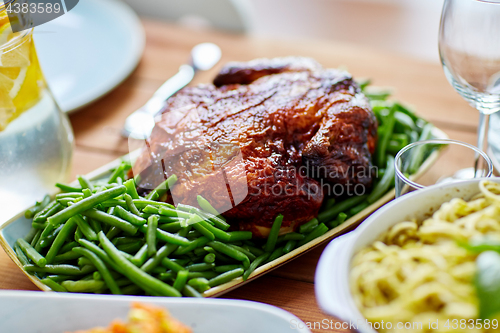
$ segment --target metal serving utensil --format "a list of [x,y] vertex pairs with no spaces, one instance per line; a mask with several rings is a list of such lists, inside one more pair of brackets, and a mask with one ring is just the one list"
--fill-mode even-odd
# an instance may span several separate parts
[[166,100],[192,81],[196,72],[199,70],[207,71],[217,64],[221,57],[221,51],[219,47],[212,43],[202,43],[196,45],[191,51],[191,63],[180,66],[178,73],[169,79],[155,92],[150,100],[143,106],[128,116],[121,134],[126,137],[130,137],[136,139],[145,139],[149,137],[155,124],[155,117],[165,104]]

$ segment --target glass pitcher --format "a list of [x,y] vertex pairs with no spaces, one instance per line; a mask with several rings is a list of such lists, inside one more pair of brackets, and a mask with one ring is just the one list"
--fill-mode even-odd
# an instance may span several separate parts
[[13,33],[3,3],[0,7],[0,225],[15,214],[34,204],[36,200],[41,200],[45,194],[55,190],[54,183],[66,181],[69,176],[72,156],[73,140],[73,133],[67,117],[58,107],[46,83],[37,58],[32,29]]

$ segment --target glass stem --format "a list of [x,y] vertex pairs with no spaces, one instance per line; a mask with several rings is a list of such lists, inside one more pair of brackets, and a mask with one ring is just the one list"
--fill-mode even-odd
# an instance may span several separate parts
[[[482,112],[480,112],[478,128],[477,147],[486,153],[488,137],[489,119],[490,115]],[[478,170],[482,170],[480,163],[481,163],[481,156],[476,152],[475,159],[474,172],[474,176],[477,177]]]

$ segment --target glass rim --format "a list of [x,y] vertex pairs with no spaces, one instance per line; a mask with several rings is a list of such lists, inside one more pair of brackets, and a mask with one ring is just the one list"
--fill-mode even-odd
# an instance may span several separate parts
[[490,177],[493,173],[493,163],[489,157],[486,153],[475,146],[471,144],[462,141],[450,139],[431,139],[427,140],[417,141],[406,146],[399,151],[395,157],[394,164],[396,176],[408,185],[418,189],[422,189],[426,187],[411,180],[407,177],[404,174],[399,168],[397,163],[405,152],[417,146],[428,144],[453,144],[468,148],[474,151],[483,157],[486,162],[488,166],[488,174],[482,177]]

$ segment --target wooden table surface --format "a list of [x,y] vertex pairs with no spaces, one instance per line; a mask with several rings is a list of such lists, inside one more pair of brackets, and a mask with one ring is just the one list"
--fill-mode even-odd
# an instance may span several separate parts
[[[326,67],[345,67],[357,78],[372,77],[374,85],[393,87],[396,98],[415,107],[420,115],[431,121],[446,132],[450,137],[474,144],[478,115],[452,88],[447,82],[442,69],[438,64],[427,63],[382,51],[339,43],[301,40],[289,41],[264,40],[210,31],[195,31],[161,22],[144,21],[147,39],[144,55],[138,67],[129,78],[107,96],[70,116],[76,140],[72,176],[87,173],[128,152],[127,140],[119,135],[126,116],[145,103],[155,90],[167,79],[176,73],[178,67],[189,59],[190,49],[199,42],[215,42],[221,47],[223,55],[221,63],[213,70],[197,75],[194,83],[210,82],[222,64],[228,61],[243,61],[261,57],[272,57],[294,55],[313,57]],[[228,298],[247,299],[274,305],[291,312],[307,323],[319,322],[325,319],[333,319],[322,313],[316,303],[314,291],[314,276],[316,265],[325,246],[321,246],[286,265],[224,296]],[[0,289],[12,289],[33,290],[37,289],[10,260],[4,252],[0,249]],[[446,162],[455,167],[462,162],[459,157]],[[313,333],[328,331],[323,329],[312,329]]]

